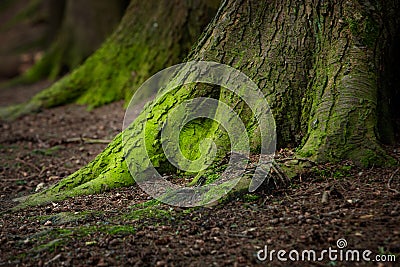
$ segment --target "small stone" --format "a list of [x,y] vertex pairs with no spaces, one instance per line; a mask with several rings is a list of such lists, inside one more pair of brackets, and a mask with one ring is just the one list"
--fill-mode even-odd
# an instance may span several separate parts
[[52,225],[52,221],[49,220],[45,222],[44,225],[44,226],[48,226]]
[[117,239],[114,239],[110,241],[109,244],[109,245],[113,246],[118,244],[119,243],[121,242]]
[[201,246],[203,246],[205,242],[202,240],[199,239],[195,241],[195,243]]
[[273,224],[278,224],[279,220],[280,219],[275,218],[277,219],[273,219],[269,220],[269,223],[275,225]]
[[36,187],[35,192],[37,192],[43,189],[45,184],[43,183],[39,183]]
[[197,250],[190,249],[191,255],[196,256],[200,256],[200,252]]
[[219,242],[221,242],[221,239],[217,237],[213,237],[214,241]]
[[55,175],[51,176],[46,180],[51,181],[56,180],[60,178],[59,176],[53,176]]
[[157,261],[156,264],[156,266],[165,266],[168,264],[166,262],[161,260],[162,261]]
[[329,192],[328,191],[324,191],[322,196],[321,203],[324,204],[328,203],[329,196]]

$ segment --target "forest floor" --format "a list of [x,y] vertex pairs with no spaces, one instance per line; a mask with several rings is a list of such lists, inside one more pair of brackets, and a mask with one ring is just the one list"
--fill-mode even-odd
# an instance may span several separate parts
[[[135,186],[110,191],[102,194],[78,197],[40,207],[34,207],[16,211],[9,210],[15,205],[14,198],[30,194],[52,184],[88,163],[106,146],[105,142],[121,131],[124,112],[121,101],[89,112],[83,106],[71,105],[45,110],[41,113],[29,115],[12,122],[0,122],[0,266],[218,266],[398,266],[400,262],[400,172],[397,167],[360,169],[347,162],[336,165],[322,165],[315,167],[292,180],[290,186],[270,192],[263,191],[246,195],[209,207],[185,209],[163,205],[149,206],[145,203],[152,198]],[[326,255],[323,262],[280,262],[274,253],[274,262],[257,260],[257,253],[268,245],[268,254],[272,250],[297,250],[301,254],[303,250],[314,250],[318,253],[328,248],[337,249],[338,239],[345,239],[349,250],[371,250],[370,260],[375,260],[375,256],[396,255],[396,262],[348,262],[331,259]],[[15,88],[11,90],[0,90],[1,105],[20,101],[28,96],[17,94]],[[400,160],[400,145],[387,148],[388,152]],[[18,92],[33,93],[29,88],[19,88]]]

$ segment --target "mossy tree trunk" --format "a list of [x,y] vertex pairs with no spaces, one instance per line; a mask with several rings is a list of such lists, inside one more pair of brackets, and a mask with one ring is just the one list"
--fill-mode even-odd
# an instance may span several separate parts
[[[233,66],[247,75],[261,88],[274,114],[277,129],[278,147],[288,147],[297,148],[297,156],[318,162],[335,161],[348,159],[365,166],[387,163],[389,158],[381,147],[382,142],[392,142],[397,131],[395,121],[399,112],[399,68],[393,64],[399,57],[399,20],[396,15],[400,9],[397,1],[284,1],[249,1],[229,0],[223,2],[216,16],[187,59],[215,61]],[[94,161],[48,190],[29,199],[32,204],[87,192],[95,192],[104,188],[134,183],[126,164],[131,164],[131,175],[140,177],[149,165],[144,147],[132,145],[129,152],[131,158],[127,163],[123,156],[121,141],[123,137],[119,135]],[[252,114],[248,112],[239,98],[226,90],[210,86],[185,86],[176,89],[156,103],[150,111],[148,106],[126,131],[129,138],[126,144],[137,144],[141,138],[146,138],[147,152],[161,173],[169,169],[163,153],[157,130],[166,119],[168,112],[183,101],[197,96],[212,97],[230,105],[240,114],[248,130],[254,129]],[[189,144],[181,143],[183,151],[192,149],[205,137],[216,137],[221,140],[221,131],[204,123],[193,123],[188,126],[191,130],[181,132],[181,140],[191,140]],[[259,145],[258,136],[254,131],[251,135],[254,152]],[[219,143],[219,147],[228,151],[229,142]],[[152,131],[143,134],[144,122]]]
[[[71,73],[40,93],[24,104],[10,107],[0,110],[0,117],[8,119],[42,109],[73,102],[87,105],[92,108],[125,98],[129,99],[136,88],[140,86],[145,80],[158,71],[168,66],[178,63],[185,57],[204,29],[214,16],[219,5],[219,0],[195,1],[162,1],[152,0],[148,1],[132,0],[125,13],[118,27],[102,46],[81,65]],[[95,31],[88,26],[87,31]],[[60,60],[55,62],[59,67]]]
[[[75,68],[85,59],[97,49],[105,39],[115,28],[123,15],[127,0],[118,0],[114,1],[104,0],[89,0],[85,1],[73,0],[67,0],[65,1],[49,2],[50,8],[57,12],[60,6],[64,5],[62,17],[63,19],[60,29],[50,28],[51,31],[58,31],[53,43],[40,61],[27,72],[21,79],[25,82],[34,82],[40,79],[47,78],[54,79],[61,74],[65,74],[66,72]],[[55,15],[52,19],[57,19]]]

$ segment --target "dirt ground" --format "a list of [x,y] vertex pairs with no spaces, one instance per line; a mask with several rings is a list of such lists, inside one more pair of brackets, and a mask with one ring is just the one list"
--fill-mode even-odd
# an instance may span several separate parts
[[[150,199],[144,192],[134,186],[96,195],[78,197],[61,202],[17,211],[9,210],[15,205],[14,198],[30,194],[67,176],[93,159],[121,129],[124,112],[121,101],[89,112],[84,107],[73,105],[46,110],[41,113],[29,115],[12,122],[0,122],[0,266],[225,266],[399,266],[400,248],[400,172],[397,167],[360,169],[347,162],[336,165],[320,165],[294,179],[289,187],[270,192],[262,191],[213,206],[194,209],[184,209],[163,205],[148,207],[144,203]],[[373,252],[369,257],[373,261],[376,255],[383,257],[396,256],[396,262],[346,262],[325,257],[323,261],[309,261],[287,262],[278,261],[275,252],[274,262],[257,260],[257,253],[267,246],[268,252],[275,250],[298,251],[311,250],[338,249],[337,242],[340,238],[347,241],[347,249]],[[29,94],[13,94],[4,89],[0,94],[1,104],[19,102]],[[386,148],[390,154],[400,160],[400,145]],[[103,141],[99,143],[86,142],[90,139]],[[29,92],[26,87],[19,92]]]

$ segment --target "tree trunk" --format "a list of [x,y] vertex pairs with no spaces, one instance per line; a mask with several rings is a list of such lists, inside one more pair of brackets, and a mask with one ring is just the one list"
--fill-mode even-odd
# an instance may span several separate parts
[[[398,117],[399,105],[399,69],[394,63],[399,57],[399,21],[397,17],[400,7],[397,1],[297,1],[249,1],[229,0],[223,2],[215,18],[187,59],[215,61],[233,66],[247,75],[261,88],[274,114],[279,147],[297,148],[297,156],[316,162],[337,161],[347,159],[364,166],[390,164],[390,159],[381,147],[381,143],[393,141],[396,133],[395,121]],[[162,149],[159,132],[159,127],[166,119],[170,111],[185,100],[200,96],[215,98],[231,106],[241,117],[250,133],[252,148],[255,154],[260,145],[259,135],[254,129],[253,116],[238,97],[226,90],[214,86],[182,86],[157,102],[151,110],[148,105],[139,116],[125,132],[129,139],[124,143],[129,159],[123,154],[120,135],[89,165],[68,177],[49,190],[31,199],[40,202],[62,196],[80,193],[81,188],[90,188],[91,193],[109,185],[132,183],[126,164],[130,166],[132,177],[139,178],[150,166],[150,158],[160,173],[171,170]],[[221,135],[222,131],[205,123],[193,123],[188,126],[193,130],[180,132],[180,140],[191,140],[181,145],[183,153],[197,146],[205,136],[225,140]],[[229,150],[229,142],[216,141],[221,149]],[[138,145],[144,137],[149,147]],[[149,130],[142,137],[144,122]]]
[[[271,1],[246,4],[239,1],[227,1],[222,14],[229,14],[230,20],[221,15],[217,24],[193,54],[194,58],[224,62],[236,67],[245,73],[256,82],[263,91],[273,111],[276,122],[279,147],[300,147],[299,155],[318,161],[328,161],[346,159],[351,159],[364,165],[380,164],[385,157],[378,141],[393,139],[392,121],[386,125],[386,129],[378,129],[378,115],[383,109],[378,110],[378,100],[381,99],[380,106],[385,107],[391,106],[383,96],[388,89],[395,93],[394,87],[384,87],[383,71],[384,61],[391,56],[382,52],[393,47],[393,38],[400,33],[395,31],[399,25],[391,11],[398,10],[398,2],[391,1],[360,4],[356,1],[337,1],[333,4],[323,1],[308,1],[304,3],[288,1]],[[388,69],[394,65],[387,64]]]
[[0,79],[5,78],[9,79],[22,74],[38,60],[43,50],[45,50],[53,39],[60,25],[65,0],[35,0],[25,1],[20,0],[16,1],[2,1],[0,5],[0,42],[3,44],[0,48]]
[[87,105],[92,108],[125,98],[129,100],[135,90],[150,76],[163,68],[177,63],[184,58],[205,27],[215,14],[219,4],[219,0],[198,1],[158,1],[154,0],[146,1],[132,0],[119,26],[103,45],[79,67],[70,74],[36,96],[24,105],[14,106],[0,110],[0,117],[7,118],[13,118],[37,110],[73,102]]
[[[65,74],[66,72],[75,68],[85,59],[97,49],[104,40],[118,24],[123,14],[125,6],[126,0],[108,1],[110,0],[89,0],[85,1],[73,0],[67,0],[65,5],[62,25],[53,43],[42,59],[22,77],[22,80],[29,82],[34,82],[44,78],[54,79],[61,74]],[[57,5],[62,5],[62,1],[57,3],[50,2],[50,8],[56,9]],[[51,28],[53,32],[57,29]]]

